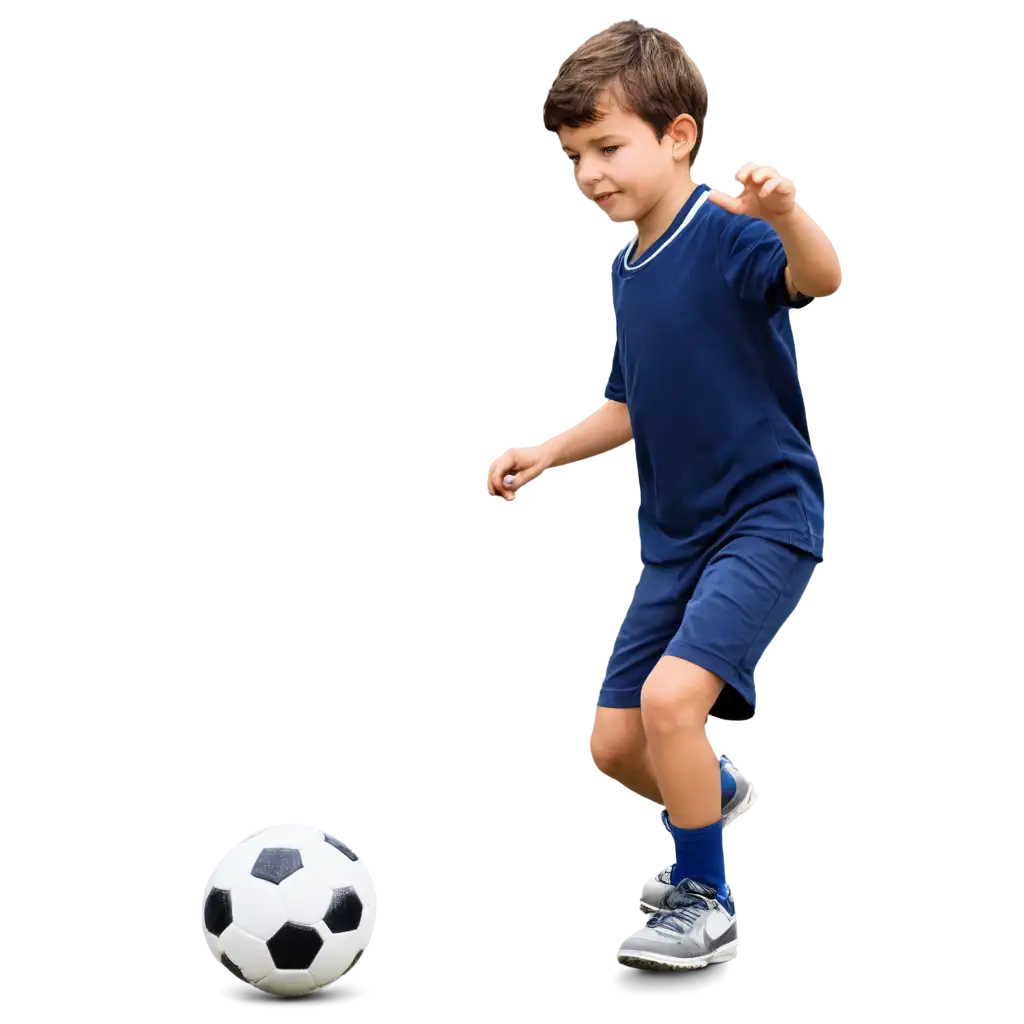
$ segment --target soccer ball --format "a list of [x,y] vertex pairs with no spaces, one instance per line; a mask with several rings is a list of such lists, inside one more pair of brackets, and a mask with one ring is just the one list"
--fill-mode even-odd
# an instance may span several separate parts
[[226,854],[209,878],[203,897],[203,932],[213,955],[235,976],[273,994],[298,996],[330,984],[353,967],[367,946],[375,920],[376,896],[368,870],[352,850],[326,833],[301,825],[283,825],[264,829],[246,838]]

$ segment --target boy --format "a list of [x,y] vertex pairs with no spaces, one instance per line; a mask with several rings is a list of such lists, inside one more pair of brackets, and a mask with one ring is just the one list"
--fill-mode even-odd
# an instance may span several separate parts
[[841,282],[838,258],[825,235],[795,202],[795,185],[772,168],[746,163],[736,174],[744,190],[737,199],[692,181],[690,172],[701,141],[708,96],[699,71],[675,38],[631,20],[618,23],[588,40],[563,64],[544,104],[545,127],[557,134],[583,194],[616,222],[634,220],[638,235],[613,261],[612,280],[617,336],[605,405],[579,425],[537,447],[509,450],[489,467],[488,492],[508,499],[547,468],[594,456],[634,439],[641,495],[638,517],[643,571],[613,649],[599,697],[590,750],[600,770],[663,807],[662,822],[674,840],[676,862],[645,885],[640,904],[652,917],[619,950],[620,963],[650,970],[693,969],[736,955],[736,912],[723,868],[722,827],[752,805],[755,791],[727,758],[717,759],[704,733],[707,716],[745,720],[755,713],[754,665],[796,605],[822,555],[823,492],[805,418],[788,310],[834,292]]

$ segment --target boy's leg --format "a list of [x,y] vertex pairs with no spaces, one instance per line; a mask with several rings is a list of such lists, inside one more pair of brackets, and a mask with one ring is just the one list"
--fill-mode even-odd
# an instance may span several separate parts
[[705,730],[708,714],[724,685],[719,677],[699,666],[675,656],[664,656],[647,679],[641,694],[641,717],[655,782],[662,797],[671,823],[680,829],[696,829],[718,822],[722,815],[722,785],[721,766],[706,737]]
[[654,777],[641,718],[640,695],[647,678],[679,628],[686,602],[700,573],[694,568],[690,579],[681,581],[678,568],[645,564],[616,639],[598,699],[591,744],[592,756],[599,769],[635,792],[660,805],[664,803]]
[[597,767],[605,774],[615,779],[634,792],[662,806],[663,802],[653,771],[642,721],[640,708],[614,708],[597,706],[591,740],[591,753]]
[[[761,802],[761,788],[758,783],[745,776],[735,764],[724,755],[719,755],[722,783],[722,827],[728,829],[737,818],[759,806]],[[642,911],[658,910],[675,887],[672,881],[672,864],[655,874],[642,885],[635,901],[634,909]],[[663,808],[660,824],[668,840],[672,838],[672,824]],[[718,750],[717,738],[713,732],[711,736],[712,745]]]
[[[612,708],[597,706],[590,744],[593,761],[603,773],[618,781],[632,791],[662,806],[665,802],[656,779],[642,719],[641,708]],[[735,793],[735,782],[725,773],[716,757],[716,768],[723,784],[727,782],[732,785],[727,794],[722,786],[722,802]]]
[[760,655],[799,601],[818,557],[776,542],[753,536],[739,536],[718,551],[703,572],[687,605],[681,628],[644,684],[641,694],[642,719],[659,789],[665,799],[669,829],[675,841],[677,861],[671,872],[672,889],[662,896],[646,927],[628,938],[618,952],[621,964],[648,969],[686,969],[732,958],[736,952],[736,912],[725,876],[721,839],[722,817],[716,821],[713,757],[703,730],[707,712],[723,718],[740,719],[752,717],[756,700],[753,673]]
[[[660,812],[666,807],[653,774],[640,712],[640,694],[645,682],[679,628],[702,566],[691,567],[641,565],[633,582],[633,590],[612,634],[604,677],[599,687],[589,726],[584,730],[584,756],[594,774],[606,778],[618,790],[625,792]],[[753,804],[758,790],[723,758],[720,765],[722,816],[727,822]]]

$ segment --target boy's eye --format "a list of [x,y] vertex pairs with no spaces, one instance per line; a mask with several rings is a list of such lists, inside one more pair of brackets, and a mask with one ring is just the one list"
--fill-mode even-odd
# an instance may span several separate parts
[[608,155],[610,155],[620,147],[617,145],[613,145],[611,146],[603,147],[602,152]]
[[579,155],[577,154],[572,154],[574,155],[569,155],[569,158],[571,162],[576,163],[579,159]]

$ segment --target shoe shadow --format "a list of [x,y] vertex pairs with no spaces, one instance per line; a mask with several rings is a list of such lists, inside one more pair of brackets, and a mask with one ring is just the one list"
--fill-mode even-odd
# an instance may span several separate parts
[[701,988],[707,986],[713,986],[725,980],[729,963],[719,963],[702,968],[664,971],[654,971],[635,968],[620,965],[621,970],[614,983],[631,992],[676,985]]

